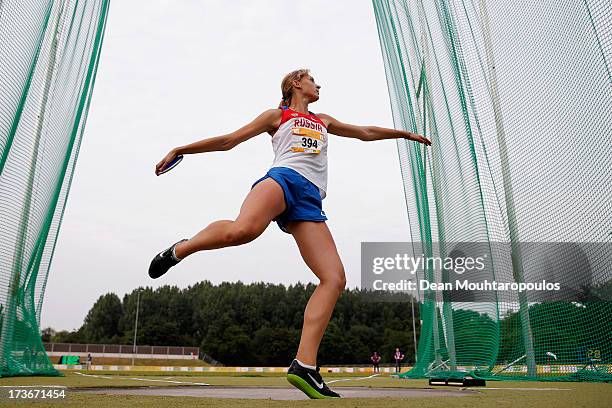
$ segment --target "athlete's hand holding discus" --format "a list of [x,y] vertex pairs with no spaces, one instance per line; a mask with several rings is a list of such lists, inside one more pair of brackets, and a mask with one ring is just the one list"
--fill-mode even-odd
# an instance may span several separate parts
[[156,165],[155,172],[157,176],[165,173],[171,170],[179,164],[183,160],[183,155],[178,153],[178,149],[173,149]]

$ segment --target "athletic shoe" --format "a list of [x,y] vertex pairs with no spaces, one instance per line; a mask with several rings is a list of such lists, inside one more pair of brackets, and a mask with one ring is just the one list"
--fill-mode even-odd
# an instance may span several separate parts
[[176,245],[181,242],[187,241],[187,239],[183,239],[174,244],[169,248],[161,252],[155,256],[151,262],[148,273],[151,278],[156,279],[160,277],[166,273],[170,268],[174,266],[180,262],[180,260],[176,260],[173,255],[173,250]]
[[315,370],[303,367],[294,359],[288,370],[287,379],[291,384],[306,394],[310,399],[337,398],[341,396],[327,387],[319,373],[319,369],[318,365]]

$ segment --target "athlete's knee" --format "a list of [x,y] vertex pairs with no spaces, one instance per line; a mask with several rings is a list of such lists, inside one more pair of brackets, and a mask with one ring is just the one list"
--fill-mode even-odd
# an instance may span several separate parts
[[226,243],[230,245],[239,245],[247,243],[253,240],[258,237],[261,233],[260,229],[253,225],[244,223],[237,222],[233,222],[226,231],[225,238]]
[[336,272],[336,273],[332,274],[321,281],[322,284],[328,285],[336,289],[340,295],[345,290],[346,286],[346,279],[344,269],[340,266]]

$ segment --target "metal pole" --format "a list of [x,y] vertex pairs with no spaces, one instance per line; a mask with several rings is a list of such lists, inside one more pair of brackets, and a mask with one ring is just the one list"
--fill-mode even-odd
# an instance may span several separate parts
[[138,322],[139,308],[139,304],[140,290],[138,290],[137,295],[137,304],[135,320],[134,337],[133,345],[133,349],[132,366],[134,366],[135,354],[136,354],[137,334]]
[[[524,282],[521,248],[515,209],[507,148],[497,81],[489,21],[485,0],[480,0],[480,8],[483,24],[483,37],[490,84],[491,97],[498,142],[506,210],[510,239],[512,267],[514,280],[519,283]],[[527,367],[529,377],[535,377],[537,373],[533,335],[530,321],[528,300],[525,292],[519,292],[519,314]]]
[[415,365],[417,361],[417,347],[416,330],[415,321],[414,302],[414,296],[411,295],[412,318],[413,335],[415,359]]

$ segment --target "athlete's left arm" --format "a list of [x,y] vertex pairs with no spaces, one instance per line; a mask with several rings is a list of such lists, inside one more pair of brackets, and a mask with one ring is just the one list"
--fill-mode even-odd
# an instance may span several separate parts
[[427,145],[431,145],[431,141],[420,135],[411,132],[373,126],[359,126],[343,123],[327,114],[316,114],[327,126],[327,132],[340,136],[358,139],[364,141],[372,141],[388,139],[395,139],[402,138],[418,142]]

